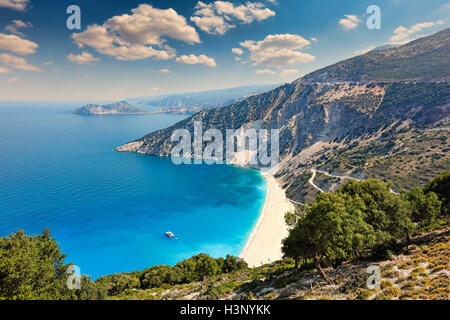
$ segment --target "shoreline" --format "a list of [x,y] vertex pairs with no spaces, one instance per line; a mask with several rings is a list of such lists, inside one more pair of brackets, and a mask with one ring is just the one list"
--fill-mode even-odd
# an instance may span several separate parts
[[284,216],[286,212],[294,210],[294,206],[287,198],[284,191],[274,177],[269,174],[261,172],[267,183],[267,191],[265,203],[257,222],[240,256],[243,260],[247,262],[250,267],[255,267],[278,260],[282,259],[282,241],[288,234],[288,230],[284,220]]

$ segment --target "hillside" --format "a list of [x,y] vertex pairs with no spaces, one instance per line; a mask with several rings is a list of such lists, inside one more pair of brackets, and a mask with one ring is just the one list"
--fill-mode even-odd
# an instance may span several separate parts
[[118,151],[136,152],[159,156],[168,156],[172,147],[171,136],[175,129],[184,128],[193,132],[193,121],[203,121],[204,129],[216,128],[222,131],[244,127],[280,129],[280,154],[283,161],[277,177],[290,192],[292,199],[303,202],[305,197],[291,189],[294,184],[300,190],[308,187],[297,180],[312,168],[319,168],[336,175],[356,175],[363,178],[371,177],[394,181],[396,189],[407,188],[426,181],[433,175],[450,166],[450,156],[448,145],[450,83],[447,78],[450,70],[450,29],[446,29],[433,35],[416,40],[401,47],[372,52],[343,61],[312,73],[302,78],[263,94],[253,96],[232,105],[211,110],[202,111],[168,128],[154,132],[133,142],[119,147]]
[[[326,270],[334,281],[334,285],[327,284],[316,271],[296,269],[292,260],[283,260],[256,268],[239,270],[231,273],[208,278],[202,281],[179,285],[168,285],[146,290],[126,290],[109,298],[113,300],[204,300],[216,299],[237,300],[388,300],[446,300],[450,298],[449,283],[449,275],[450,269],[447,258],[450,253],[450,229],[443,230],[420,235],[411,240],[411,244],[406,246],[396,254],[385,260],[357,260],[345,263],[335,269],[331,267]],[[370,290],[366,285],[369,275],[366,271],[368,267],[374,265],[379,266],[381,273],[381,288]]]
[[121,101],[123,102],[119,102],[107,105],[100,105],[90,104],[77,109],[72,113],[82,115],[118,115],[123,114],[121,115],[128,114],[145,114],[146,112],[137,108],[126,102]]

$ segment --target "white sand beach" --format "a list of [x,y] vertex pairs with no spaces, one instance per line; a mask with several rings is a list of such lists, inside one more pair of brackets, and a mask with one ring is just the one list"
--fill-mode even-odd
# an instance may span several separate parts
[[284,218],[285,213],[294,210],[293,204],[287,199],[284,191],[274,177],[269,174],[263,173],[268,185],[268,189],[264,207],[258,222],[251,235],[241,256],[251,267],[258,266],[281,259],[282,255],[281,249],[282,245],[282,240],[286,237],[288,233]]

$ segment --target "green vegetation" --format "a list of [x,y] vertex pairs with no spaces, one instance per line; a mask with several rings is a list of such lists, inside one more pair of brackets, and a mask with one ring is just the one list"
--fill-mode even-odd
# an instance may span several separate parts
[[325,259],[329,261],[340,262],[361,253],[368,247],[375,242],[375,237],[372,228],[364,221],[362,200],[336,194],[325,193],[318,196],[315,202],[312,203],[310,207],[307,207],[305,216],[300,218],[296,225],[291,231],[289,236],[284,242],[283,251],[286,256],[293,258],[297,261],[300,259],[314,259],[314,265],[327,282],[332,283],[332,282],[322,269],[323,260]]
[[66,284],[69,274],[65,273],[70,264],[64,264],[65,255],[61,254],[59,246],[53,237],[51,238],[49,230],[45,229],[43,233],[33,236],[28,236],[22,231],[14,233],[7,237],[0,238],[0,300],[4,299],[13,300],[42,300],[81,299],[85,300],[92,299],[101,299],[106,297],[106,290],[100,286],[91,282],[89,278],[85,277],[81,278],[81,289],[72,291],[68,290]]
[[447,172],[429,183],[430,189],[439,191],[439,195],[420,187],[414,188],[409,192],[401,195],[394,194],[388,184],[372,179],[363,182],[354,180],[349,181],[345,184],[335,193],[322,193],[308,206],[304,206],[294,214],[290,213],[286,214],[286,221],[291,227],[289,235],[284,241],[282,250],[285,256],[294,259],[297,267],[302,259],[306,265],[311,259],[322,277],[329,283],[334,283],[323,270],[324,266],[332,265],[337,266],[345,260],[373,255],[381,257],[389,256],[392,251],[397,249],[398,242],[404,240],[409,241],[414,231],[418,228],[429,228],[435,225],[437,217],[445,218],[441,213],[441,202],[448,194],[448,189],[444,188],[449,184],[450,176]]
[[96,280],[96,283],[100,283],[104,285],[108,288],[108,295],[113,296],[117,295],[128,289],[146,289],[157,288],[165,286],[170,286],[178,284],[186,284],[202,280],[220,274],[228,273],[247,268],[247,264],[241,259],[228,255],[225,259],[221,258],[215,259],[205,254],[200,254],[180,262],[173,267],[164,265],[154,266],[141,272],[121,273],[102,277]]
[[313,201],[316,196],[317,196],[318,192],[316,189],[311,186],[308,182],[312,175],[312,172],[306,172],[297,176],[293,182],[287,187],[286,192],[286,196],[290,199],[303,203],[307,203]]
[[[450,166],[450,153],[446,151],[447,145],[446,141],[448,134],[444,124],[431,130],[419,128],[406,122],[397,122],[398,126],[384,129],[382,133],[378,132],[365,135],[356,139],[339,143],[335,142],[330,148],[321,150],[317,155],[311,166],[319,167],[324,171],[347,175],[351,172],[356,173],[364,173],[365,177],[378,179],[385,182],[392,181],[394,190],[398,191],[424,185],[438,173],[447,170]],[[323,190],[329,190],[325,185]],[[360,143],[355,146],[355,141]],[[320,187],[320,179],[318,183]]]
[[138,289],[146,289],[194,282],[216,275],[233,272],[247,268],[247,264],[239,258],[231,256],[215,259],[205,254],[198,255],[180,262],[175,267],[165,266],[155,266],[140,272],[122,273],[102,277],[93,282],[86,276],[81,277],[81,289],[69,290],[66,284],[70,274],[66,272],[71,264],[65,264],[65,255],[60,252],[60,248],[55,239],[50,237],[50,232],[46,229],[43,233],[33,236],[28,236],[22,231],[16,232],[7,237],[0,238],[0,299],[15,300],[81,300],[102,299],[120,294],[127,290]]
[[317,172],[314,182],[321,190],[328,192],[334,192],[347,181],[350,179],[345,178],[331,177],[320,172]]
[[441,211],[441,203],[438,199],[438,196],[433,192],[425,193],[424,189],[420,187],[415,187],[405,196],[410,205],[411,218],[421,226],[428,226],[433,224]]
[[[390,259],[384,261],[368,259],[356,260],[343,264],[337,268],[327,268],[326,272],[333,281],[335,285],[327,285],[314,269],[312,262],[309,267],[303,264],[301,268],[297,268],[291,258],[254,268],[243,269],[230,273],[214,276],[202,281],[179,285],[161,287],[143,290],[125,290],[122,294],[110,298],[115,300],[130,299],[184,299],[227,299],[270,300],[274,299],[303,300],[323,300],[328,299],[339,300],[352,299],[383,300],[390,299],[394,300],[403,299],[430,299],[447,300],[450,294],[450,288],[447,273],[450,269],[448,258],[450,251],[450,231],[448,228],[441,231],[417,235],[411,238],[411,245],[406,244],[398,248]],[[367,267],[374,264],[379,265],[381,272],[381,289],[367,290]]]
[[425,192],[428,193],[432,192],[436,194],[439,198],[442,203],[441,212],[443,218],[447,217],[448,219],[450,216],[450,171],[446,171],[441,173],[438,177],[432,180],[427,184],[425,188]]

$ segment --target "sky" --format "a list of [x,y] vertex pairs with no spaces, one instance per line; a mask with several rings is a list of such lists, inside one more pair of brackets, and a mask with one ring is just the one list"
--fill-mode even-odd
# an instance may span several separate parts
[[[292,81],[317,69],[368,51],[384,44],[403,44],[422,36],[431,34],[450,26],[450,0],[272,0],[226,1],[156,0],[152,1],[118,0],[0,0],[0,100],[113,100],[162,94],[210,90],[257,84],[279,84]],[[380,7],[380,28],[369,29],[366,22],[373,14],[366,11],[371,4]],[[80,29],[69,29],[67,21],[77,24],[72,11],[66,12],[72,4],[80,9]]]

